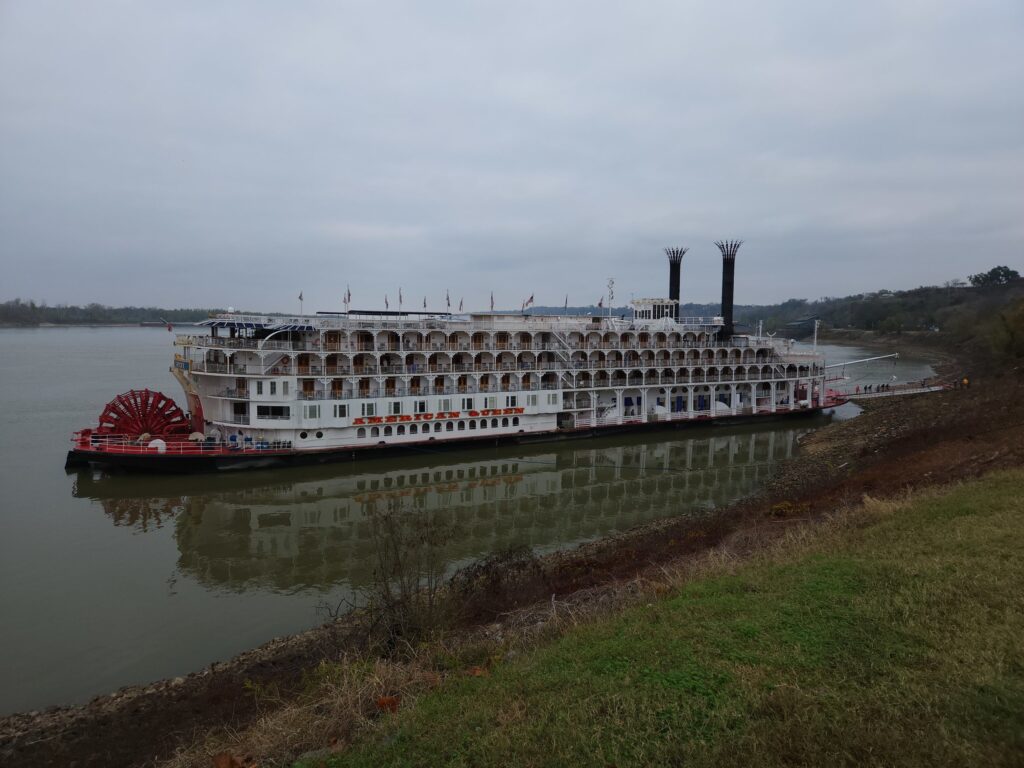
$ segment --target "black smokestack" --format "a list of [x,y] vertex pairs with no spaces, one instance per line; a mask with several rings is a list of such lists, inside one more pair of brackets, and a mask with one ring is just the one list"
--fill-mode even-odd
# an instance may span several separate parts
[[739,247],[743,244],[742,240],[716,241],[716,245],[719,249],[723,258],[723,272],[721,310],[724,321],[722,332],[722,337],[726,339],[730,338],[734,332],[733,306],[734,300],[734,288],[735,260]]
[[[668,257],[670,265],[669,288],[669,298],[679,303],[681,294],[680,290],[681,282],[681,262],[688,249],[684,247],[672,247],[663,249]],[[676,320],[679,320],[679,304],[677,303],[674,310]]]

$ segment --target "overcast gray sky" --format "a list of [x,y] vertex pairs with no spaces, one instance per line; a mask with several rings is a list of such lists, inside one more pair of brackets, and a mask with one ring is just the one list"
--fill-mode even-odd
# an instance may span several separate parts
[[492,289],[499,307],[515,307],[533,291],[538,304],[595,303],[615,275],[618,298],[666,293],[665,245],[690,245],[683,267],[683,300],[716,300],[721,264],[713,239],[745,238],[737,263],[737,302],[754,303],[937,283],[1002,263],[1021,268],[1024,255],[1024,4],[1021,0],[805,2],[387,2],[137,2],[0,0],[0,299],[227,307],[295,311],[300,289],[307,309],[338,309],[347,283],[357,307],[383,306],[384,294],[441,309],[446,288],[473,308],[486,308]]

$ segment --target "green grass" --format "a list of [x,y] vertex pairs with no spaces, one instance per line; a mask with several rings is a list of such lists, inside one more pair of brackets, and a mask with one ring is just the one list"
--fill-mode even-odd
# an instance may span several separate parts
[[1024,472],[1014,471],[897,504],[872,503],[845,525],[823,529],[812,544],[795,543],[731,573],[690,582],[646,603],[572,631],[538,650],[493,667],[490,676],[455,678],[385,721],[378,732],[327,764],[334,766],[684,765],[689,766],[856,765],[907,766],[1024,765]]

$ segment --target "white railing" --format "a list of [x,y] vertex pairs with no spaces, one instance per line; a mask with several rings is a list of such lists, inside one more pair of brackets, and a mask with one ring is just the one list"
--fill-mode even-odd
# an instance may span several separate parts
[[[318,338],[301,341],[278,340],[273,338],[261,340],[243,337],[230,338],[185,334],[177,335],[175,345],[261,352],[274,351],[285,351],[316,354],[347,353],[464,352],[571,351],[674,349],[736,349],[771,348],[796,357],[820,357],[822,353],[795,350],[787,343],[767,338],[754,339],[738,338],[725,345],[704,341],[679,340],[675,342],[650,340],[642,343],[637,339],[591,341],[583,331],[577,331],[578,338],[565,338],[564,343],[524,342],[520,341],[510,342],[433,341],[426,339],[416,342],[391,343],[371,342],[327,342]],[[638,331],[626,331],[636,336]],[[532,335],[533,331],[523,331]]]
[[[696,365],[670,361],[625,359],[609,361],[522,361],[518,363],[472,364],[450,364],[334,367],[283,365],[250,365],[190,361],[190,369],[195,372],[234,375],[321,377],[344,376],[378,376],[385,375],[422,376],[432,374],[471,373],[507,373],[541,371],[579,371],[682,368],[691,371],[698,369],[778,366],[788,364],[781,360],[733,363],[717,361],[712,364]],[[745,371],[728,375],[728,379],[751,380],[768,378],[776,374]],[[806,378],[817,375],[817,368],[800,374]]]

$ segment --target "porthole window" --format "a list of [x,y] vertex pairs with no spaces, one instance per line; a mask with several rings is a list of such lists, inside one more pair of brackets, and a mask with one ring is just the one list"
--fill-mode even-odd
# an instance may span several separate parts
[[498,420],[496,419],[492,419],[491,422],[491,428],[497,428],[498,426]]
[[442,430],[442,426],[440,422],[436,422],[434,425],[434,432],[439,432]]
[[454,431],[454,423],[450,421],[446,423],[446,431]]
[[517,417],[513,417],[512,421],[512,425],[515,426],[519,426],[519,418]]
[[378,427],[373,427],[371,430],[371,437],[379,437],[380,435],[380,431]]
[[458,423],[458,429],[459,431],[463,431],[467,428],[466,427],[465,421],[460,420]]
[[480,422],[480,429],[486,429],[487,427],[487,422],[485,419],[481,419]]
[[472,420],[470,420],[468,425],[470,430],[475,430],[476,428],[476,422]]
[[384,436],[392,436],[392,431],[393,433],[392,427],[388,426],[387,425],[384,429]]
[[357,430],[357,438],[365,438],[366,436],[366,429],[361,427]]
[[302,431],[299,435],[301,439],[307,439],[308,437],[308,432],[304,431]]
[[507,417],[502,419],[502,423],[501,426],[504,427],[508,427],[509,425],[509,421]]
[[405,426],[400,424],[397,428],[397,430],[396,434],[399,435],[405,435]]
[[321,431],[317,431],[316,434],[316,438],[321,439],[323,438],[323,432]]
[[414,424],[411,424],[409,430],[409,434],[413,435],[418,434],[418,425]]

